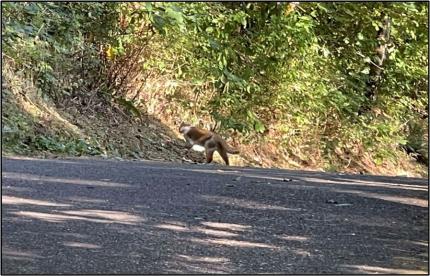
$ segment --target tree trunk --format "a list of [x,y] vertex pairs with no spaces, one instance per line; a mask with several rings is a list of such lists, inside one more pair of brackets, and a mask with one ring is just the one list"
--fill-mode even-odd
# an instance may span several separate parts
[[391,21],[389,17],[384,17],[382,27],[378,30],[377,37],[378,45],[375,49],[375,54],[374,58],[370,62],[370,68],[369,77],[366,83],[366,88],[365,95],[367,103],[362,106],[360,110],[360,114],[370,109],[372,101],[375,101],[377,92],[378,85],[382,78],[383,70],[384,63],[387,57],[387,51],[390,35]]

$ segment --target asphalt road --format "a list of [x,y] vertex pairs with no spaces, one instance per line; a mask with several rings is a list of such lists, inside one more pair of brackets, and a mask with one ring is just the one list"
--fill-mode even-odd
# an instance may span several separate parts
[[2,158],[2,274],[26,273],[31,274],[138,274],[161,273],[277,273],[288,274],[321,273],[428,273],[428,180],[415,178],[333,174],[319,172],[241,168],[207,165],[186,165],[145,161],[48,160],[13,158]]

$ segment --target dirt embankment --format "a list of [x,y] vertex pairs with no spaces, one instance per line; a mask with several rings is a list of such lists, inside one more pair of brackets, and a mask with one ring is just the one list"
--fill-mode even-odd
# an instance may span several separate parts
[[[92,96],[88,98],[68,98],[56,104],[36,93],[37,89],[23,77],[3,67],[2,100],[2,133],[3,155],[13,154],[46,157],[93,156],[105,158],[128,159],[140,159],[179,162],[205,162],[204,153],[186,150],[184,141],[178,132],[176,121],[189,118],[190,114],[183,114],[184,110],[176,110],[170,117],[165,114],[151,115],[143,111],[137,116],[119,104]],[[224,135],[228,142],[234,146],[239,146],[241,153],[237,155],[230,155],[231,164],[237,166],[276,167],[280,168],[322,170],[322,165],[305,161],[287,155],[282,147],[274,143],[262,141],[245,144],[241,144]],[[396,168],[385,166],[374,166],[370,164],[363,164],[349,167],[345,172],[413,176],[426,176],[427,169],[410,158]],[[213,162],[223,164],[222,160],[219,155],[215,153]],[[169,105],[168,100],[164,99],[160,104]],[[176,109],[176,104],[170,107]]]

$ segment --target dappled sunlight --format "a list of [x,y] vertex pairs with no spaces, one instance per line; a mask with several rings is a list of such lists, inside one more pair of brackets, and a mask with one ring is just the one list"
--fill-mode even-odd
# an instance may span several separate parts
[[89,209],[85,209],[83,210],[61,211],[61,213],[64,213],[69,215],[84,216],[89,217],[100,218],[108,220],[112,222],[124,224],[135,224],[144,220],[138,216],[132,215],[126,212],[116,211],[99,210]]
[[204,221],[206,222],[201,222],[201,224],[206,226],[214,228],[223,229],[234,231],[245,231],[251,229],[251,226],[247,225],[245,225],[229,223],[214,222]]
[[125,188],[130,187],[130,185],[122,183],[111,182],[95,180],[88,180],[76,178],[61,178],[46,176],[42,176],[33,174],[19,173],[7,172],[3,172],[2,175],[4,178],[11,179],[30,181],[39,181],[39,184],[44,184],[41,182],[49,182],[63,184],[89,185],[94,186],[116,188]]
[[428,247],[429,245],[428,241],[407,241],[410,242],[411,244],[423,246],[425,247]]
[[291,211],[302,211],[302,209],[296,208],[288,208],[286,207],[267,204],[259,203],[258,202],[246,199],[247,200],[241,199],[222,196],[214,196],[202,195],[201,197],[205,200],[209,202],[220,204],[223,204],[231,206],[244,208],[251,209],[268,210]]
[[24,156],[7,156],[8,159],[16,160],[33,161],[42,162],[57,163],[68,164],[72,164],[74,165],[79,164],[79,161],[83,161],[82,159],[80,160],[73,160],[55,159],[46,159],[36,158]]
[[90,235],[85,235],[77,233],[58,232],[53,232],[50,234],[54,235],[66,237],[69,237],[79,239],[86,239],[90,238]]
[[376,193],[366,192],[356,190],[342,189],[333,189],[334,192],[343,193],[357,194],[357,195],[369,198],[379,199],[392,202],[421,207],[425,207],[428,208],[428,200],[402,196],[388,195],[380,194]]
[[187,272],[190,273],[190,272],[208,274],[230,273],[233,272],[229,268],[231,265],[230,259],[223,257],[202,256],[178,254],[172,258],[172,260],[167,263],[169,266],[176,267],[176,269],[167,269],[166,271],[167,273],[182,274]]
[[306,257],[312,256],[311,255],[311,253],[309,251],[301,249],[293,249],[292,252],[299,256]]
[[427,271],[419,270],[403,269],[395,268],[390,268],[374,266],[362,265],[342,265],[342,267],[353,269],[354,269],[353,273],[368,274],[372,273],[373,274],[379,273],[384,274],[428,274],[428,272]]
[[206,239],[194,238],[190,238],[189,241],[193,242],[210,246],[216,245],[233,247],[246,248],[261,248],[276,249],[280,249],[279,247],[268,244],[256,242],[243,241],[239,240],[225,239]]
[[[388,223],[386,218],[382,216],[358,216],[358,215],[353,218],[350,219],[351,222],[353,222],[358,225],[363,226],[378,227],[382,227],[387,226]],[[398,227],[401,227],[402,221],[396,220],[390,222],[393,227],[396,223]]]
[[[425,253],[420,253],[415,256],[394,256],[393,259],[394,260],[399,263],[410,264],[416,264],[417,262],[417,258],[420,258],[417,256],[425,257],[421,259],[427,260],[426,259],[428,260],[428,254],[427,252]],[[421,265],[421,267],[418,267],[419,268],[425,268],[425,265]],[[413,268],[417,268],[417,267],[415,267]]]
[[218,267],[214,269],[203,268],[198,265],[182,264],[180,265],[184,268],[182,270],[180,269],[167,269],[166,268],[165,273],[170,274],[184,274],[186,275],[191,273],[200,274],[226,274],[230,273],[220,267]]
[[[422,246],[428,248],[428,241],[413,241],[405,239],[400,239],[402,240],[394,240],[398,243],[400,243],[414,245],[414,248],[418,249],[418,248]],[[393,238],[375,238],[376,240],[381,241],[382,241],[387,244],[391,242],[393,242]],[[393,249],[398,249],[395,247],[393,247]],[[396,244],[393,246],[397,246]],[[388,233],[390,233],[389,231]],[[392,235],[392,232],[391,233]]]
[[42,221],[51,222],[57,223],[64,222],[71,220],[78,220],[98,223],[102,223],[109,224],[114,223],[130,225],[134,225],[139,222],[143,221],[141,218],[124,212],[111,211],[95,210],[83,210],[81,211],[63,211],[66,215],[61,214],[57,213],[48,213],[28,211],[22,211],[10,212],[17,216],[37,219]]
[[277,237],[284,240],[291,241],[301,241],[299,242],[309,241],[309,238],[304,236],[300,236],[286,235],[278,235]]
[[280,177],[276,177],[258,174],[248,173],[241,172],[236,170],[223,170],[219,169],[215,170],[211,169],[187,169],[185,170],[196,172],[205,173],[218,174],[227,175],[238,176],[254,178],[261,179],[270,180],[283,181],[284,178]]
[[175,231],[180,232],[191,232],[191,230],[187,227],[181,226],[170,224],[158,224],[153,227],[162,229]]
[[226,231],[209,229],[201,227],[194,227],[191,229],[193,229],[197,232],[199,232],[208,235],[222,237],[229,237],[238,236],[238,234],[229,232]]
[[362,186],[382,188],[395,189],[415,190],[420,191],[428,191],[428,186],[421,185],[405,184],[392,183],[388,183],[369,181],[365,181],[353,179],[340,178],[332,179],[326,179],[310,177],[299,177],[299,179],[309,182],[326,183],[330,184],[345,185]]
[[89,243],[75,242],[63,242],[63,245],[70,247],[80,248],[87,249],[98,249],[102,247],[94,244]]
[[[422,185],[418,184],[409,184],[393,183],[377,181],[363,180],[333,177],[334,176],[327,175],[320,177],[301,176],[301,175],[312,174],[316,174],[313,172],[294,172],[298,175],[293,176],[295,180],[301,180],[311,184],[320,183],[343,185],[348,185],[372,187],[394,189],[398,189],[422,191],[428,191],[428,185],[425,183],[426,179],[418,179],[419,182],[422,182]],[[264,180],[264,184],[281,187],[296,188],[304,189],[313,187],[307,187],[303,185],[297,185],[289,183],[282,183],[285,179],[284,175],[279,173],[279,177],[265,175],[263,170],[259,173],[257,169],[251,169],[241,168],[241,171],[234,170],[208,169],[185,169],[187,170],[196,172],[226,175],[239,176]],[[392,177],[392,181],[396,182],[396,177]],[[278,181],[280,185],[275,185]],[[277,181],[271,183],[270,181]]]
[[222,237],[228,237],[237,236],[238,234],[226,231],[219,230],[209,229],[202,227],[196,226],[192,226],[188,227],[188,226],[169,223],[161,223],[163,224],[158,224],[154,226],[156,228],[173,231],[180,232],[199,233],[211,236]]
[[68,197],[65,199],[74,202],[91,203],[106,203],[107,201],[108,200],[101,199],[97,199],[91,198],[80,196],[70,196],[72,197]]
[[60,223],[65,222],[69,220],[80,220],[93,222],[104,223],[109,223],[109,221],[103,220],[91,219],[83,217],[74,216],[70,216],[57,214],[53,214],[40,212],[26,211],[19,211],[17,212],[11,212],[11,214],[22,217],[32,218],[47,222]]
[[[346,270],[358,273],[381,273],[418,271],[428,256],[428,243],[424,236],[425,209],[412,206],[424,206],[428,202],[423,194],[426,186],[402,184],[393,186],[403,190],[384,188],[390,183],[375,183],[375,192],[368,187],[374,187],[372,182],[365,182],[356,187],[356,181],[336,182],[334,177],[328,176],[329,182],[307,182],[298,176],[282,178],[282,174],[275,174],[277,180],[266,179],[263,171],[258,179],[250,178],[236,171],[216,170],[221,174],[231,174],[217,180],[216,186],[204,186],[198,175],[185,183],[172,181],[166,184],[176,196],[172,199],[160,193],[160,185],[149,186],[139,185],[140,181],[106,174],[105,162],[100,162],[101,174],[90,175],[98,180],[67,178],[46,170],[47,177],[34,174],[6,173],[4,178],[29,179],[36,182],[12,181],[8,185],[26,186],[35,192],[5,190],[2,198],[5,208],[8,235],[14,236],[13,228],[24,226],[20,231],[25,242],[30,244],[29,249],[36,250],[42,242],[68,254],[110,254],[136,271],[149,271],[158,265],[160,272],[181,274],[186,273],[211,274],[250,271],[260,272],[281,271],[315,272],[318,268],[312,266],[307,270],[303,267],[310,261],[330,263],[332,259],[341,260],[332,271]],[[354,264],[352,258],[364,250],[370,254],[379,253],[378,245],[384,245],[384,252],[393,261],[389,264],[358,259],[369,266],[339,268],[339,264]],[[38,259],[29,253],[8,254],[8,259],[22,261],[34,260],[44,264],[54,253],[49,250],[43,252],[46,260]],[[148,173],[149,177],[173,171],[175,179],[189,177],[187,172],[165,166],[160,172],[155,165]],[[96,188],[87,190],[84,186],[74,186],[70,192],[63,192],[67,185],[58,186],[52,182],[65,182],[81,185],[90,185]],[[369,215],[369,202],[378,204],[384,208],[384,212]],[[343,208],[325,204],[327,199],[354,204]],[[402,210],[417,219],[401,220]],[[97,189],[96,185],[103,187],[128,187],[133,185],[133,190],[114,188]],[[146,162],[138,165],[129,163],[137,168],[147,168]],[[403,206],[384,201],[391,201],[410,204]],[[421,201],[410,202],[416,193]],[[401,238],[402,233],[413,231],[410,236]],[[89,261],[84,268],[93,271]],[[397,217],[396,208],[400,208],[401,217]],[[191,191],[189,198],[180,196]],[[315,179],[324,179],[324,175],[318,176],[314,175]],[[224,188],[227,183],[232,183],[233,187]],[[396,261],[403,270],[388,267],[397,267]],[[370,201],[364,197],[378,198]],[[145,262],[155,265],[143,266]],[[353,206],[359,206],[365,209],[361,210]],[[140,177],[148,175],[144,171]],[[253,258],[260,258],[257,263]]]
[[25,251],[14,249],[2,245],[2,259],[4,258],[9,259],[23,261],[32,261],[35,259],[39,259],[43,258],[42,256],[31,251]]
[[177,259],[181,260],[197,262],[210,263],[222,263],[229,262],[229,258],[219,257],[200,256],[194,256],[178,254],[177,257]]
[[28,199],[11,196],[2,195],[2,204],[19,205],[35,205],[42,206],[61,207],[68,207],[72,205],[66,204],[62,204],[53,202],[38,200]]
[[5,190],[17,192],[30,192],[32,189],[29,188],[19,187],[10,186],[2,185],[2,190]]

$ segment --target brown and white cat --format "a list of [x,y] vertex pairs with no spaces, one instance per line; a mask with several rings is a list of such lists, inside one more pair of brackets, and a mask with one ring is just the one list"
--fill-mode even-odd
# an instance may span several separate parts
[[183,134],[184,137],[187,142],[187,146],[189,149],[194,148],[201,151],[205,151],[207,163],[211,163],[213,159],[213,153],[218,150],[218,152],[227,165],[229,165],[229,161],[227,153],[234,154],[238,154],[239,150],[231,147],[217,134],[211,131],[195,127],[189,124],[181,123],[179,128],[179,132]]

